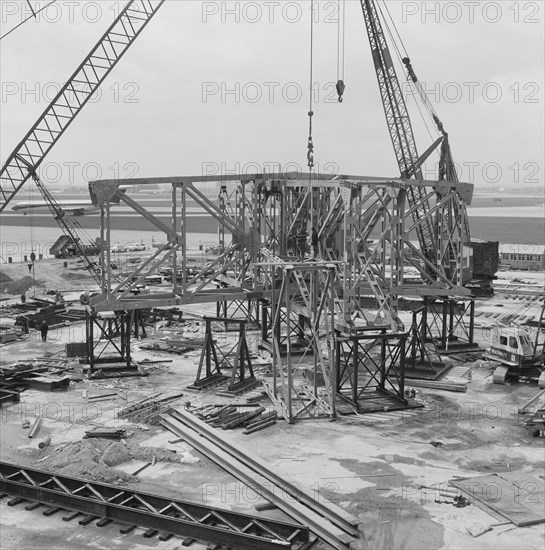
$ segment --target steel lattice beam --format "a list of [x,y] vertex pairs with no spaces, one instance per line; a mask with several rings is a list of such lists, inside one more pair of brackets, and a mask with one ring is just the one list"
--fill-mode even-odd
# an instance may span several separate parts
[[98,518],[106,518],[128,524],[155,529],[176,535],[198,539],[243,550],[290,550],[294,544],[307,542],[309,538],[309,528],[301,525],[262,518],[179,500],[175,500],[155,495],[51,473],[0,462],[0,492],[33,501],[81,512]]
[[155,1],[145,0],[130,0],[96,45],[71,76],[9,157],[0,172],[0,212],[2,212],[28,179],[33,176],[45,157],[122,57],[164,2],[164,0]]

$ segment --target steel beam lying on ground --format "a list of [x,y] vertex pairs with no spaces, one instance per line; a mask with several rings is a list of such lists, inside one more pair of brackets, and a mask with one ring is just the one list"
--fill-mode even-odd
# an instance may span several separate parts
[[256,517],[202,505],[124,489],[118,487],[50,473],[0,462],[0,492],[28,500],[81,512],[97,518],[104,518],[185,537],[189,537],[242,550],[289,550],[297,543],[303,543],[309,540],[308,527]]
[[[301,524],[308,525],[313,533],[337,550],[347,550],[354,539],[355,528],[350,527],[350,534],[335,525],[321,513],[307,505],[297,501],[292,496],[286,497],[285,482],[280,485],[272,484],[264,477],[230,454],[222,450],[217,444],[206,439],[202,433],[184,424],[170,415],[161,415],[161,424],[170,431],[181,438],[233,476],[242,481],[259,495],[273,503],[284,512]],[[311,504],[317,504],[313,500]]]
[[284,473],[277,472],[260,457],[252,453],[247,449],[241,449],[232,441],[187,411],[180,410],[174,410],[169,414],[197,431],[208,440],[213,442],[227,452],[273,483],[281,487],[283,491],[289,494],[299,501],[312,508],[323,515],[333,523],[350,533],[357,534],[357,527],[362,521],[323,498],[316,498],[317,494],[306,490],[297,482]]

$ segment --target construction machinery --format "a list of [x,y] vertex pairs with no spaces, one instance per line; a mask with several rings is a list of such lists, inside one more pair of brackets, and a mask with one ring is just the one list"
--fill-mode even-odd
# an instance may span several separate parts
[[[378,4],[373,0],[360,0],[386,120],[400,173],[402,179],[423,181],[422,167],[431,154],[440,146],[439,180],[454,183],[458,182],[447,133],[418,79],[405,50],[403,55],[395,43],[396,51],[407,72],[407,76],[417,89],[425,107],[441,135],[419,156],[410,117],[398,78],[382,22],[387,26],[387,21]],[[461,267],[464,248],[469,248],[470,241],[467,214],[464,201],[460,200],[450,201],[448,206],[444,198],[424,187],[410,186],[407,191],[407,198],[412,214],[414,230],[418,237],[420,249],[427,259],[426,265],[431,278],[461,285],[464,279]],[[451,191],[456,196],[456,191]]]
[[524,379],[537,380],[539,388],[545,388],[545,343],[540,343],[540,334],[543,334],[545,315],[545,303],[541,315],[536,334],[534,340],[528,331],[520,327],[500,326],[492,328],[491,345],[483,356],[487,359],[499,363],[493,374],[493,382],[497,384],[505,384],[512,380]]

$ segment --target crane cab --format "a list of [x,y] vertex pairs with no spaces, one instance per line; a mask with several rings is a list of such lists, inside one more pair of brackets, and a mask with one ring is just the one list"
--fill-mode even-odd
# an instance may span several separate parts
[[484,353],[485,358],[499,363],[493,374],[493,382],[497,384],[506,384],[510,380],[537,380],[539,388],[545,388],[545,376],[544,357],[533,345],[530,335],[523,329],[511,327],[496,327],[492,333],[491,347]]
[[492,359],[513,367],[521,367],[530,366],[534,363],[536,358],[530,336],[526,331],[518,328],[510,327],[495,327],[492,332],[491,346],[486,352],[485,357]]

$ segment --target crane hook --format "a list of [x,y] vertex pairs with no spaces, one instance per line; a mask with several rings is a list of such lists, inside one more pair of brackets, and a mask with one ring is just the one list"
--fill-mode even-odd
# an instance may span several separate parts
[[338,80],[337,84],[336,85],[336,90],[338,94],[339,97],[338,98],[339,103],[342,103],[343,101],[343,96],[345,88],[345,85],[343,80]]

